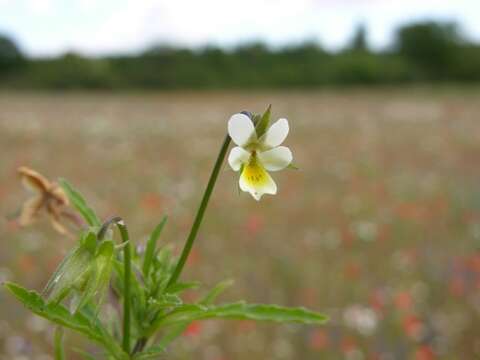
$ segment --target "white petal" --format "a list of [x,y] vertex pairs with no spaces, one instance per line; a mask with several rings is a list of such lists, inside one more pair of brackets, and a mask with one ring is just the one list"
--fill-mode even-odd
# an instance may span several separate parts
[[259,162],[252,161],[251,163],[245,166],[240,177],[239,182],[240,189],[245,192],[249,192],[258,202],[260,200],[263,194],[276,194],[277,190],[276,184],[267,171],[263,168]]
[[289,130],[288,120],[283,118],[277,121],[272,125],[270,127],[267,131],[262,137],[260,141],[266,148],[273,148],[278,146],[284,141],[288,134]]
[[291,162],[293,158],[292,153],[288,147],[280,146],[264,152],[258,153],[258,157],[262,164],[267,170],[272,171],[278,171],[283,169],[287,167]]
[[244,146],[249,142],[256,137],[255,128],[253,123],[250,118],[246,115],[238,113],[233,115],[230,119],[228,123],[228,132],[234,143],[240,146]]
[[240,170],[242,164],[246,164],[249,160],[251,155],[250,152],[249,152],[242,148],[237,146],[231,149],[228,159],[228,162],[233,170],[236,171]]

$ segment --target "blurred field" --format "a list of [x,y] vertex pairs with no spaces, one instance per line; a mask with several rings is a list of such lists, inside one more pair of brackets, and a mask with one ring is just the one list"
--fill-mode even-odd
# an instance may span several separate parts
[[[285,305],[306,306],[331,315],[330,325],[321,328],[244,322],[204,322],[192,325],[166,356],[170,359],[234,360],[239,359],[385,359],[472,359],[480,357],[480,193],[480,88],[431,90],[418,88],[399,90],[392,89],[274,93],[157,93],[144,95],[76,94],[64,95],[0,94],[0,281],[11,279],[39,291],[72,242],[59,236],[42,220],[35,226],[21,230],[5,218],[16,212],[27,195],[16,178],[15,167],[27,164],[52,178],[65,177],[82,191],[102,216],[121,215],[126,219],[136,242],[141,244],[163,213],[171,217],[161,242],[173,244],[178,251],[184,241],[231,114],[246,109],[259,113],[271,102],[275,117],[287,117],[292,124],[288,141],[300,170],[273,174],[279,186],[279,196],[266,197],[258,204],[249,195],[237,193],[236,174],[224,167],[184,278],[199,278],[210,286],[224,278],[234,278],[237,286],[222,297],[224,301],[243,298],[251,302],[273,302]],[[0,359],[51,359],[51,329],[43,321],[33,317],[0,289]],[[73,334],[68,341],[77,342]]]

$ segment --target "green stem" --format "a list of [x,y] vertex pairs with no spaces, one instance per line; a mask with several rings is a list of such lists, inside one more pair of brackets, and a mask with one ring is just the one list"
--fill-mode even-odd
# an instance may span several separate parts
[[[187,260],[200,226],[211,195],[229,146],[231,140],[229,135],[227,134],[218,155],[200,204],[193,224],[179,259],[167,285],[167,289],[171,285],[175,284],[179,277]],[[135,354],[141,352],[146,345],[149,338],[145,336],[139,339],[135,345],[132,353]]]
[[64,332],[62,327],[61,326],[57,326],[55,330],[54,337],[54,356],[55,360],[65,360],[65,354],[63,342],[63,338]]
[[122,348],[127,354],[130,353],[130,329],[131,308],[130,310],[131,298],[130,284],[131,276],[131,245],[129,242],[129,237],[128,232],[126,227],[123,223],[118,225],[122,238],[123,242],[126,243],[124,249],[124,292],[123,325],[123,337]]
[[220,171],[223,162],[231,140],[229,135],[227,134],[220,150],[211,174],[206,188],[191,229],[183,249],[179,260],[168,282],[167,287],[171,286],[176,283],[180,275],[187,260],[196,237],[200,226],[212,192]]
[[102,240],[105,235],[107,230],[110,225],[115,224],[118,228],[122,239],[124,255],[124,271],[123,314],[123,331],[122,348],[126,354],[130,354],[130,339],[131,335],[130,331],[131,309],[130,307],[131,303],[131,274],[132,270],[131,263],[131,246],[129,238],[128,230],[122,218],[118,217],[115,217],[104,223],[98,234],[99,240]]

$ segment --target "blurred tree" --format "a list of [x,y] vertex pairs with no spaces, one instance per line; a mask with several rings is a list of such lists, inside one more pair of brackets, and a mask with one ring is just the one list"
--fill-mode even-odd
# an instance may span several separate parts
[[315,87],[334,84],[344,85],[355,84],[386,84],[421,81],[458,81],[467,82],[480,81],[480,45],[466,42],[459,34],[455,24],[447,23],[425,22],[403,26],[397,31],[393,49],[388,51],[374,52],[368,49],[367,30],[363,24],[358,24],[347,47],[339,53],[326,52],[315,40],[279,48],[271,48],[262,43],[250,43],[231,49],[208,46],[201,49],[178,48],[162,44],[153,47],[138,55],[123,55],[100,58],[88,58],[73,54],[47,59],[24,59],[20,51],[10,39],[0,36],[0,87],[13,87],[57,89],[99,88],[104,89],[175,89],[272,88]]
[[458,33],[456,24],[450,23],[422,22],[401,27],[397,33],[395,45],[399,53],[407,58],[416,68],[420,79],[431,80],[443,80],[450,79],[455,66],[456,52],[459,50],[462,39]]
[[30,62],[25,76],[26,86],[38,88],[45,88],[62,90],[67,89],[102,89],[114,87],[115,74],[111,71],[109,61],[104,59],[89,59],[73,53],[68,53],[58,58],[37,60]]
[[24,58],[21,52],[13,40],[12,40],[6,36],[0,34],[0,75],[4,74],[16,69],[24,63]]
[[366,24],[361,23],[356,26],[354,33],[354,34],[349,45],[346,49],[359,52],[366,52],[370,49],[368,49],[367,36],[367,29],[365,25]]

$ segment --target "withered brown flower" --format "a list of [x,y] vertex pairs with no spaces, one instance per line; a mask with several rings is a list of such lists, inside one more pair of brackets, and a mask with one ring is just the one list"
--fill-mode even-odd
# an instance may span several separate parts
[[23,205],[17,222],[22,226],[27,226],[34,222],[43,211],[47,214],[54,229],[61,234],[71,234],[62,222],[65,218],[78,224],[78,220],[73,213],[67,210],[69,205],[69,200],[65,192],[56,182],[52,182],[36,171],[27,167],[23,166],[17,169],[23,184],[29,191],[33,193],[32,197],[26,201]]

